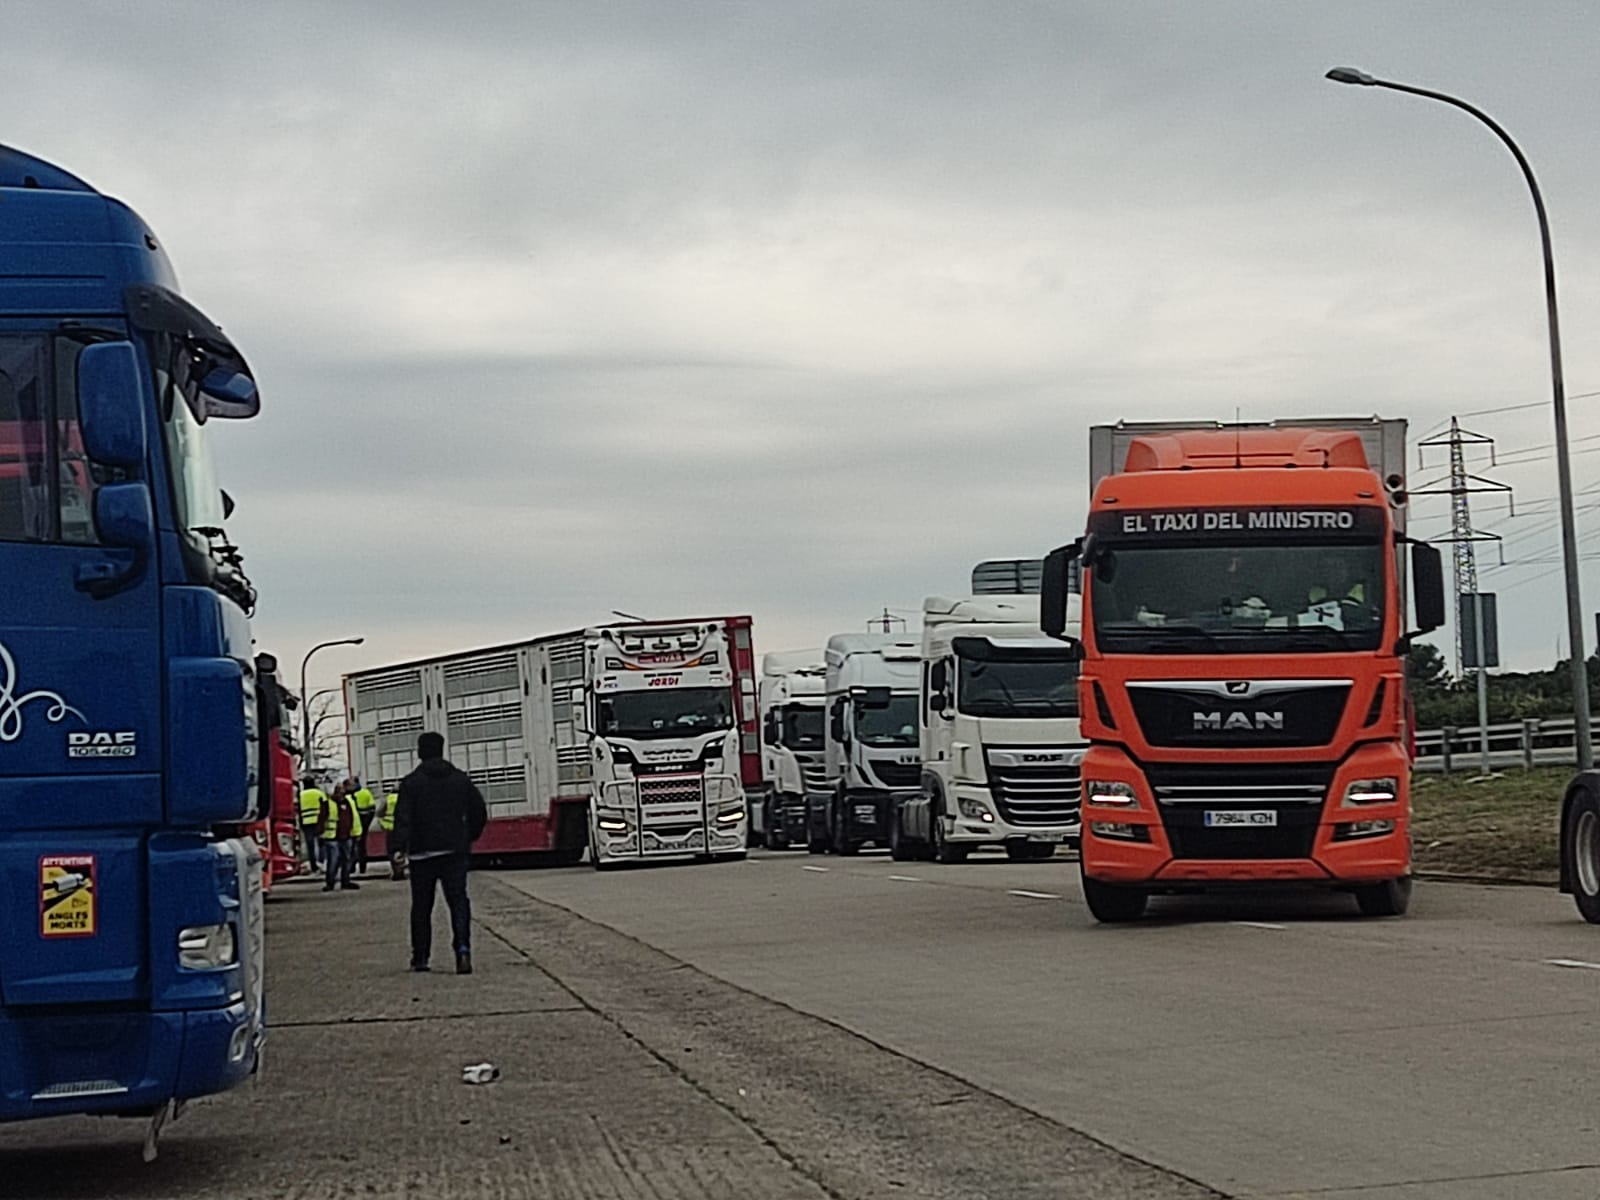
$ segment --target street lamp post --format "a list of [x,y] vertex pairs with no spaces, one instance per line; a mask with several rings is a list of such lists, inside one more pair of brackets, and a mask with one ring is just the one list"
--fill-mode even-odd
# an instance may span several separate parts
[[1567,612],[1572,670],[1571,676],[1578,764],[1581,771],[1590,771],[1594,765],[1583,627],[1583,613],[1568,438],[1568,430],[1553,253],[1545,205],[1533,171],[1521,149],[1496,121],[1473,105],[1449,95],[1396,82],[1381,80],[1352,68],[1334,68],[1325,77],[1337,83],[1389,89],[1441,102],[1471,114],[1495,133],[1514,157],[1529,187],[1539,227],[1543,259],[1553,403]]
[[300,676],[300,694],[302,698],[302,718],[304,767],[308,770],[314,765],[311,738],[310,703],[307,694],[307,667],[312,657],[319,651],[329,647],[341,645],[361,645],[364,641],[364,637],[353,637],[326,641],[313,646],[303,658]]

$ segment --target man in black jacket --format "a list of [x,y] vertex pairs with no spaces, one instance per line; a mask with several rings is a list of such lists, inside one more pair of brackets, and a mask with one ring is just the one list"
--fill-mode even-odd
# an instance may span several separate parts
[[435,885],[441,883],[450,912],[457,974],[471,974],[470,909],[467,887],[469,852],[487,823],[485,800],[467,775],[443,758],[444,741],[440,733],[424,732],[418,738],[419,766],[400,783],[393,829],[387,841],[398,868],[411,870],[411,970],[429,971]]

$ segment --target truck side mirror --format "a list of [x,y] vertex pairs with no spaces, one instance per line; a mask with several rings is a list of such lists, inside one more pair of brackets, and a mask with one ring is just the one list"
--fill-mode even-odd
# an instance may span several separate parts
[[137,354],[131,341],[108,341],[85,346],[77,360],[77,388],[78,410],[85,450],[93,460],[107,466],[136,470],[143,467],[146,455],[146,433],[143,415],[144,405]]
[[78,563],[74,586],[97,599],[103,599],[125,590],[138,581],[148,561],[155,534],[155,522],[149,490],[142,482],[124,482],[103,485],[95,492],[93,514],[97,534],[101,545],[119,552],[102,559]]
[[779,725],[776,710],[767,712],[763,727],[763,738],[766,745],[773,746],[779,744]]
[[836,742],[842,745],[848,743],[845,715],[846,706],[843,700],[838,700],[832,707],[830,718],[830,736]]
[[1064,640],[1067,626],[1068,601],[1071,563],[1078,557],[1084,543],[1080,541],[1050,551],[1044,559],[1042,566],[1040,628],[1046,636]]
[[1413,541],[1411,545],[1411,568],[1417,632],[1427,633],[1439,628],[1445,623],[1446,611],[1442,556],[1437,548],[1425,542]]

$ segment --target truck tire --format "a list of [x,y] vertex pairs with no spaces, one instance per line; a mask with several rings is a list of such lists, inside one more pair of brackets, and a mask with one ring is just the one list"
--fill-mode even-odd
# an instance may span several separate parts
[[1392,917],[1405,915],[1408,909],[1412,888],[1412,879],[1408,876],[1376,884],[1357,886],[1353,891],[1362,915],[1369,917]]
[[951,865],[965,862],[970,854],[971,846],[963,844],[953,844],[945,840],[942,815],[936,812],[930,815],[930,825],[932,852],[932,860],[942,864]]
[[1148,901],[1148,893],[1141,888],[1109,884],[1083,876],[1081,882],[1084,898],[1092,916],[1099,922],[1109,924],[1133,922],[1143,917]]
[[1587,786],[1576,792],[1566,826],[1563,850],[1566,859],[1564,875],[1570,882],[1576,905],[1583,919],[1592,924],[1600,924],[1600,796]]
[[888,846],[891,859],[898,862],[912,861],[915,857],[915,846],[905,838],[902,827],[899,807],[896,805],[891,808],[889,820]]
[[763,800],[762,811],[762,845],[766,850],[779,851],[787,850],[790,843],[786,832],[782,829],[778,814],[780,806],[776,795],[769,792]]

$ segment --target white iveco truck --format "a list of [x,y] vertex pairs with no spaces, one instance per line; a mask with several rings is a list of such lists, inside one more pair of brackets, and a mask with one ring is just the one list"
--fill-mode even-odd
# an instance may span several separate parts
[[747,835],[746,787],[760,784],[753,663],[748,616],[600,627],[352,674],[345,678],[352,770],[390,792],[415,764],[416,736],[426,728],[445,736],[447,757],[472,777],[487,801],[490,822],[474,850],[479,857],[512,857],[541,852],[575,863],[586,847],[596,868],[643,859],[686,857],[743,857]]
[[762,730],[765,791],[761,803],[752,808],[752,831],[767,849],[782,850],[806,840],[807,794],[824,792],[825,661],[823,651],[773,652],[763,656],[759,696]]
[[[1086,747],[1078,731],[1077,666],[1063,642],[1044,637],[1038,625],[1039,601],[1035,595],[982,595],[967,599],[928,598],[924,603],[923,664],[920,698],[921,787],[896,805],[890,830],[890,850],[895,859],[932,858],[945,863],[962,861],[975,847],[1000,844],[1014,861],[1049,858],[1061,842],[1075,843],[1080,836],[1080,763]],[[1076,636],[1078,596],[1070,596],[1070,631]]]
[[889,816],[898,797],[917,790],[920,774],[917,721],[920,642],[904,634],[851,633],[831,637],[826,652],[826,691],[827,711],[823,791],[808,797],[808,849],[813,853],[855,854],[866,842],[887,846]]

